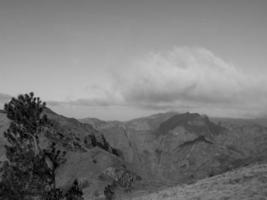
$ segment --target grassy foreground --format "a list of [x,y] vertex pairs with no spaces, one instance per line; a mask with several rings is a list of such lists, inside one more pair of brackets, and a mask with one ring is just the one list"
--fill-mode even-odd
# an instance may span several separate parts
[[165,189],[160,191],[147,194],[143,192],[138,195],[137,193],[131,197],[123,197],[123,199],[132,200],[263,200],[267,199],[267,164],[257,164],[252,166],[248,166],[238,169],[219,175],[201,180],[193,184],[187,185],[182,185]]

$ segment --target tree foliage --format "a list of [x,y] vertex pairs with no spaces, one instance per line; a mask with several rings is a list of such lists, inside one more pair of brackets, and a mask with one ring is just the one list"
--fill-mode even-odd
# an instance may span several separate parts
[[0,195],[0,199],[7,200],[29,200],[33,199],[48,200],[57,200],[64,199],[62,191],[58,188],[56,188],[55,179],[55,171],[64,160],[65,153],[58,150],[56,150],[54,143],[46,149],[41,149],[40,147],[39,140],[41,133],[51,128],[51,124],[44,112],[47,105],[32,93],[20,95],[16,98],[12,98],[9,103],[5,104],[4,109],[9,120],[10,120],[10,124],[4,135],[8,144],[5,145],[7,161],[6,161],[1,169]]

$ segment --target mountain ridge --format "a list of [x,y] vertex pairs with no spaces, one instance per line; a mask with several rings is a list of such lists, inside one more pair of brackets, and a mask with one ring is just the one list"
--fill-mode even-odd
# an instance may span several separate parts
[[[86,122],[82,123],[74,118],[70,118],[59,115],[48,108],[45,112],[51,120],[55,121],[56,132],[51,135],[46,136],[42,141],[47,142],[55,142],[59,148],[67,151],[68,161],[57,172],[58,186],[65,188],[69,187],[75,177],[84,184],[85,198],[98,199],[103,197],[103,192],[105,187],[113,181],[109,178],[100,178],[108,168],[115,169],[129,169],[142,178],[133,188],[133,192],[139,190],[141,185],[145,188],[153,185],[155,190],[160,187],[180,184],[193,183],[201,179],[223,173],[250,164],[267,160],[267,128],[258,124],[241,120],[234,121],[230,119],[215,119],[195,113],[178,113],[174,112],[162,113],[135,119],[124,122],[116,121],[106,121],[95,119],[90,119]],[[0,113],[0,129],[1,137],[3,132],[8,126],[8,121],[5,116],[5,113]],[[0,138],[0,151],[3,151],[4,141]]]

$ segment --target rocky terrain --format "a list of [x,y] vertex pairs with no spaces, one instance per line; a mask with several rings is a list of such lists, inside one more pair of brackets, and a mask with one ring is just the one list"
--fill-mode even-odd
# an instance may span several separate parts
[[[216,175],[255,163],[267,161],[267,129],[264,125],[264,120],[254,120],[209,118],[206,116],[195,113],[179,113],[171,112],[158,114],[125,122],[113,121],[108,122],[92,118],[78,120],[59,115],[48,109],[45,112],[54,123],[54,132],[50,132],[43,135],[41,141],[42,145],[47,145],[55,142],[58,148],[66,152],[66,161],[57,171],[56,182],[58,186],[67,189],[76,177],[82,186],[86,199],[104,199],[103,189],[115,180],[119,180],[119,187],[116,192],[117,199],[149,191],[154,191],[179,184],[194,184],[169,190],[171,195],[175,191],[186,190],[185,194],[190,193],[190,187],[205,191],[205,187],[201,186],[206,180],[210,181],[214,179],[203,179],[209,177],[221,177]],[[5,159],[3,146],[5,142],[3,134],[9,123],[4,112],[0,112],[0,148],[1,162]],[[139,197],[143,199],[162,199],[160,197],[151,196]],[[131,191],[125,191],[125,185],[131,186]],[[165,197],[175,199],[177,194],[172,195]],[[250,185],[255,180],[251,178],[252,182],[245,182]],[[205,198],[200,195],[198,199]],[[241,175],[243,176],[243,171],[240,171]]]
[[109,143],[123,152],[124,159],[144,178],[144,180],[172,185],[178,183],[193,182],[198,179],[211,176],[261,160],[266,160],[267,145],[267,128],[256,123],[252,120],[240,120],[213,119],[194,113],[164,113],[125,122],[97,122],[92,123],[90,119],[84,119],[81,121],[90,123],[103,133]]
[[172,187],[155,192],[141,191],[131,194],[131,197],[124,196],[117,199],[132,200],[242,200],[263,200],[267,199],[267,164],[255,164],[255,165],[244,167],[218,175],[213,177],[207,178],[200,180],[193,184],[187,185],[185,184],[174,187]]

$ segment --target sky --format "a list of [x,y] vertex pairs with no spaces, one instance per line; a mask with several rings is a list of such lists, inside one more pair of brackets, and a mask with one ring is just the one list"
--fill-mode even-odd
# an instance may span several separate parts
[[43,100],[55,111],[64,115],[77,118],[92,117],[108,120],[126,120],[153,113],[171,111],[184,112],[188,111],[223,117],[254,117],[267,115],[267,58],[266,54],[267,38],[267,0],[163,0],[60,0],[0,0],[0,100],[7,100],[7,95],[14,96],[32,91]]

